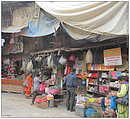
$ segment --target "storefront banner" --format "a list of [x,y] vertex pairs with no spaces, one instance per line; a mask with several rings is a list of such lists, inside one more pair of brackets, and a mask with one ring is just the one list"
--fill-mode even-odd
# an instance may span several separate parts
[[121,48],[114,48],[112,49],[104,50],[104,65],[107,66],[120,65],[122,65],[122,61],[121,52]]

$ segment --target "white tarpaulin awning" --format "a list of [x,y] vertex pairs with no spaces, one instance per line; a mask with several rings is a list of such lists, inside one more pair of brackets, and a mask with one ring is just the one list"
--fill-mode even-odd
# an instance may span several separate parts
[[129,16],[128,4],[130,4],[126,1],[117,1],[105,2],[101,1],[103,2],[36,2],[40,7],[50,14],[54,16],[63,23],[64,23],[63,26],[65,28],[69,35],[78,40],[81,39],[88,37],[92,33],[104,35],[114,35],[112,36],[119,35],[127,35],[129,34],[128,29],[129,28],[128,21]]
[[5,20],[3,17],[2,25],[3,23],[2,28],[2,32],[7,33],[14,33],[21,32],[21,35],[29,37],[36,37],[49,35],[57,31],[60,26],[60,23],[56,18],[49,15],[45,15],[48,14],[40,10],[40,7],[35,4],[30,3],[29,5],[25,7],[21,7],[14,10],[13,9],[12,16],[12,21],[11,19],[7,17],[9,22],[10,20],[11,22],[11,24],[7,26],[6,25],[5,23],[4,25],[4,20]]
[[34,6],[33,8],[31,3],[30,6],[26,7],[16,8],[18,9],[13,10],[12,15],[12,24],[11,22],[10,26],[4,27],[3,25],[2,30],[2,32],[13,33],[22,31],[21,30],[21,29],[28,26],[28,21],[33,19],[34,16],[36,12],[39,12],[37,11],[36,10]]

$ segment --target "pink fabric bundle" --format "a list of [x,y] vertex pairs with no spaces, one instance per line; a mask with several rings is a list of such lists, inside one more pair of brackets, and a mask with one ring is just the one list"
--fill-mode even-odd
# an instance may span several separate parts
[[99,74],[97,73],[92,73],[91,76],[93,78],[98,78],[99,76]]
[[116,74],[116,72],[111,72],[111,75],[113,79],[117,79]]
[[69,57],[69,61],[75,62],[76,59],[74,55],[72,55]]
[[100,86],[99,88],[99,92],[102,93],[108,93],[109,91],[109,87],[107,86]]
[[36,98],[35,101],[35,103],[47,102],[48,101],[47,98]]
[[39,90],[42,92],[45,92],[46,84],[45,83],[41,83],[39,86]]
[[54,89],[51,90],[50,89],[48,93],[53,95],[61,93],[59,92],[61,91]]

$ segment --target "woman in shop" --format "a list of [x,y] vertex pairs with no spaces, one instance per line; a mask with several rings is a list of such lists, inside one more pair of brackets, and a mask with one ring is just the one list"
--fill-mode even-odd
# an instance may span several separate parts
[[27,73],[29,74],[25,77],[24,86],[24,92],[26,97],[29,97],[31,94],[31,92],[33,84],[32,74],[31,73]]
[[[119,92],[117,92],[117,98],[118,96],[117,101],[117,118],[128,118],[128,112],[129,114],[128,107],[129,109],[127,102],[128,104],[128,96],[127,98],[128,94],[128,77],[124,76],[120,77],[119,79],[121,86]],[[127,101],[125,103],[127,104],[122,104],[122,100],[123,100],[123,103],[125,99]],[[119,100],[120,98],[121,100],[120,99],[121,102],[119,102]]]

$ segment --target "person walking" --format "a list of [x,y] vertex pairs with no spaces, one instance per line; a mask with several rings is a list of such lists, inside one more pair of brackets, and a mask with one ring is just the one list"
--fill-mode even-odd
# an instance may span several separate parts
[[70,110],[71,112],[74,111],[75,104],[76,90],[78,85],[76,76],[75,71],[76,70],[71,70],[70,74],[68,74],[65,78],[64,76],[64,81],[63,85],[65,85],[67,89],[67,98],[66,102],[67,110]]

